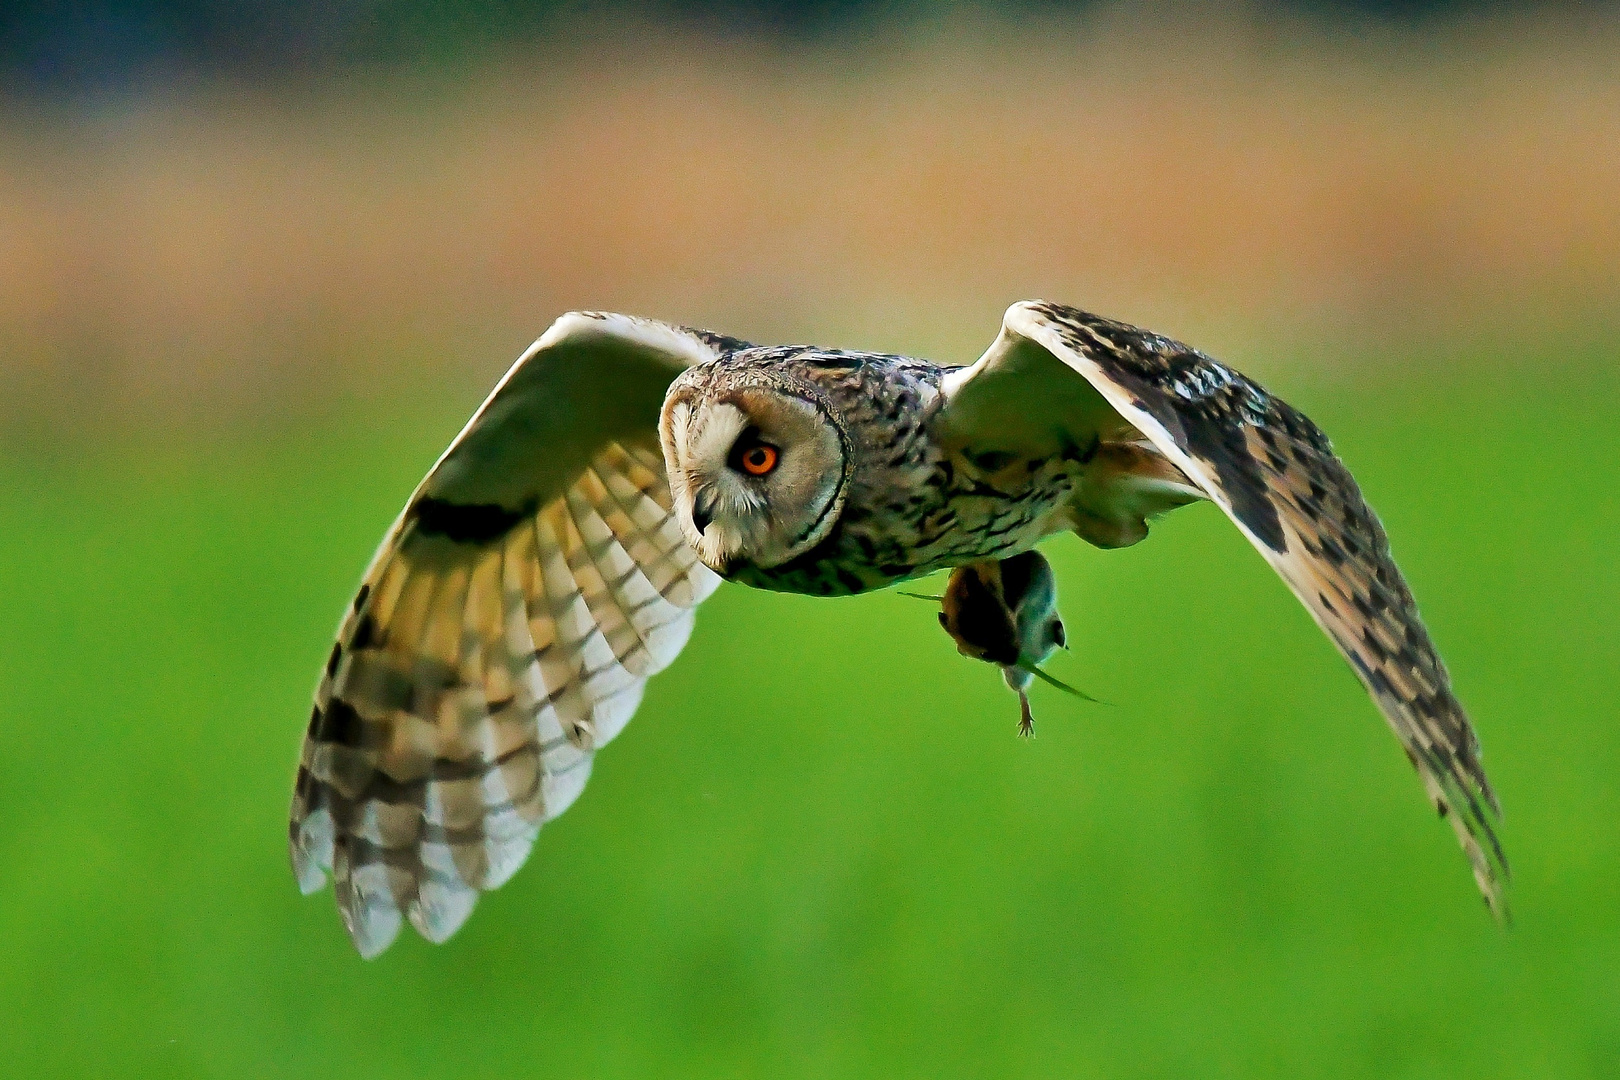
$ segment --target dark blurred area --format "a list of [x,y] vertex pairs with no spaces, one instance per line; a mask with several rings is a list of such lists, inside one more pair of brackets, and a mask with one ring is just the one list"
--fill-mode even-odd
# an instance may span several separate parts
[[[476,61],[482,53],[563,31],[573,21],[653,23],[700,32],[749,35],[786,45],[868,33],[880,25],[892,30],[939,17],[942,5],[894,0],[817,0],[801,3],[742,0],[700,3],[671,0],[591,5],[573,0],[466,0],[456,3],[409,0],[271,0],[254,4],[220,0],[18,0],[0,7],[0,74],[9,89],[35,94],[86,94],[133,89],[152,81],[224,75],[255,82],[339,71],[356,66],[399,66]],[[1348,35],[1420,30],[1434,22],[1546,9],[1548,4],[1505,0],[1270,0],[1240,7],[1248,17],[1312,18]],[[970,9],[1004,18],[1083,16],[1104,5],[1094,0],[1014,0]],[[1562,14],[1613,7],[1603,3],[1566,3],[1555,6]]]

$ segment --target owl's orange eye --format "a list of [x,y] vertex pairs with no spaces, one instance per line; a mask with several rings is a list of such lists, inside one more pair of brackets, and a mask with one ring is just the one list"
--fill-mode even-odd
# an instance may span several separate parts
[[758,443],[742,451],[740,462],[744,471],[754,476],[765,476],[777,466],[779,455],[777,449],[767,444]]

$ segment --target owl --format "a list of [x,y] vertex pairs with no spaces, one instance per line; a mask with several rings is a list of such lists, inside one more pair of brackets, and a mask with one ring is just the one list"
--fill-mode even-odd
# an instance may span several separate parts
[[1065,306],[1033,300],[1012,305],[988,351],[967,367],[891,355],[793,346],[755,346],[732,337],[612,313],[565,314],[515,363],[413,493],[366,570],[320,678],[296,776],[289,826],[292,867],[304,893],[322,889],[329,871],[347,933],[365,958],[385,950],[407,921],[428,940],[442,942],[464,924],[481,893],[504,884],[525,860],[541,826],[564,811],[584,789],[597,751],[619,734],[638,706],[647,679],[673,661],[691,633],[695,608],[722,582],[827,597],[857,594],[947,569],[1009,563],[1055,532],[1111,549],[1142,541],[1154,516],[1195,501],[1213,501],[1276,571],[1353,668],[1404,747],[1436,809],[1450,819],[1489,907],[1502,916],[1507,866],[1497,835],[1498,811],[1474,735],[1375,516],[1323,433],[1303,415],[1230,367],[1175,341]]

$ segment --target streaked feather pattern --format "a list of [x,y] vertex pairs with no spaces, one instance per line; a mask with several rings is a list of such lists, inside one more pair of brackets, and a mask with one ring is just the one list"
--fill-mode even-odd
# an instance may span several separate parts
[[344,622],[319,689],[297,779],[291,826],[293,862],[303,891],[317,891],[331,868],[344,921],[363,955],[374,955],[394,940],[403,914],[429,940],[443,941],[465,921],[480,890],[496,888],[523,863],[541,825],[566,809],[585,786],[594,752],[620,732],[638,705],[646,679],[672,662],[691,632],[693,607],[715,589],[719,579],[699,563],[673,521],[660,461],[652,451],[611,444],[565,494],[490,546],[423,535],[407,514],[385,544]]
[[1500,809],[1483,768],[1478,741],[1392,555],[1386,532],[1326,437],[1309,419],[1238,372],[1178,342],[1060,305],[1031,301],[1012,306],[1003,330],[1037,342],[1080,374],[1227,513],[1284,580],[1352,666],[1397,735],[1438,811],[1451,821],[1487,905],[1505,920],[1508,863],[1496,832]]
[[[617,736],[637,708],[648,678],[672,662],[691,634],[694,608],[727,576],[758,587],[826,596],[864,592],[939,568],[1045,566],[1032,546],[1052,532],[1073,532],[1103,548],[1138,543],[1156,515],[1205,497],[1218,504],[1278,572],[1355,669],[1404,746],[1435,805],[1450,818],[1491,909],[1505,915],[1506,861],[1496,835],[1497,810],[1472,729],[1391,555],[1385,532],[1326,438],[1307,418],[1235,371],[1177,342],[1067,307],[1032,300],[1012,306],[994,343],[974,365],[954,369],[904,357],[790,346],[761,348],[711,333],[611,313],[567,313],[517,362],[425,478],[372,561],[320,679],[297,778],[289,828],[293,867],[305,893],[320,889],[331,871],[338,905],[358,951],[369,958],[386,948],[407,920],[429,940],[444,941],[467,920],[481,892],[505,883],[525,860],[542,824],[566,810],[587,783],[596,750]],[[1019,687],[1034,673],[1022,639],[1053,647],[1051,603],[1035,604],[1030,627],[1013,626],[1018,663],[990,655]],[[770,461],[756,470],[746,455],[765,448]]]
[[[344,620],[317,690],[302,753],[290,816],[290,851],[301,890],[319,891],[330,869],[344,923],[361,955],[373,957],[395,940],[404,919],[435,943],[451,936],[468,918],[481,891],[499,887],[523,864],[542,824],[568,809],[589,778],[594,753],[622,730],[640,702],[646,679],[672,662],[692,632],[693,610],[720,582],[684,541],[676,520],[651,417],[643,430],[603,442],[573,479],[547,499],[544,488],[511,511],[500,504],[454,504],[440,496],[457,490],[434,482],[461,447],[481,442],[464,435],[429,476],[383,541]],[[545,357],[545,339],[518,364],[586,364],[588,356]],[[646,369],[651,380],[667,382],[689,356]],[[690,333],[626,320],[613,332]],[[504,420],[501,384],[482,413]],[[540,371],[542,386],[564,381],[564,376]],[[534,393],[509,374],[512,393]]]

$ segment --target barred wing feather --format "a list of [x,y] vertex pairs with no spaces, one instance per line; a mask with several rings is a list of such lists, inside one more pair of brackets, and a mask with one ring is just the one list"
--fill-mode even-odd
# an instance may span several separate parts
[[293,870],[305,893],[323,888],[329,869],[344,922],[360,954],[374,957],[392,942],[406,919],[428,940],[443,941],[465,923],[480,893],[505,883],[526,858],[541,825],[568,808],[586,784],[595,751],[620,732],[639,704],[646,679],[672,662],[692,630],[693,610],[719,583],[685,542],[674,518],[655,427],[664,392],[679,370],[742,344],[699,331],[615,315],[575,313],[563,317],[512,368],[418,489],[383,542],[342,625],[317,689],[289,815]]
[[[1278,573],[1350,664],[1395,732],[1439,813],[1450,820],[1489,908],[1505,920],[1508,867],[1497,833],[1499,808],[1484,770],[1476,737],[1392,555],[1385,531],[1326,437],[1309,419],[1238,372],[1178,342],[1068,307],[1028,300],[1010,307],[997,340],[979,363],[946,380],[966,405],[960,423],[1004,431],[1012,397],[1022,401],[1038,421],[1058,409],[1086,431],[1123,438],[1111,425],[1123,420],[1170,464],[1223,510]],[[1173,493],[1175,476],[1153,478]],[[1116,419],[1098,418],[1097,407],[1105,403]]]

